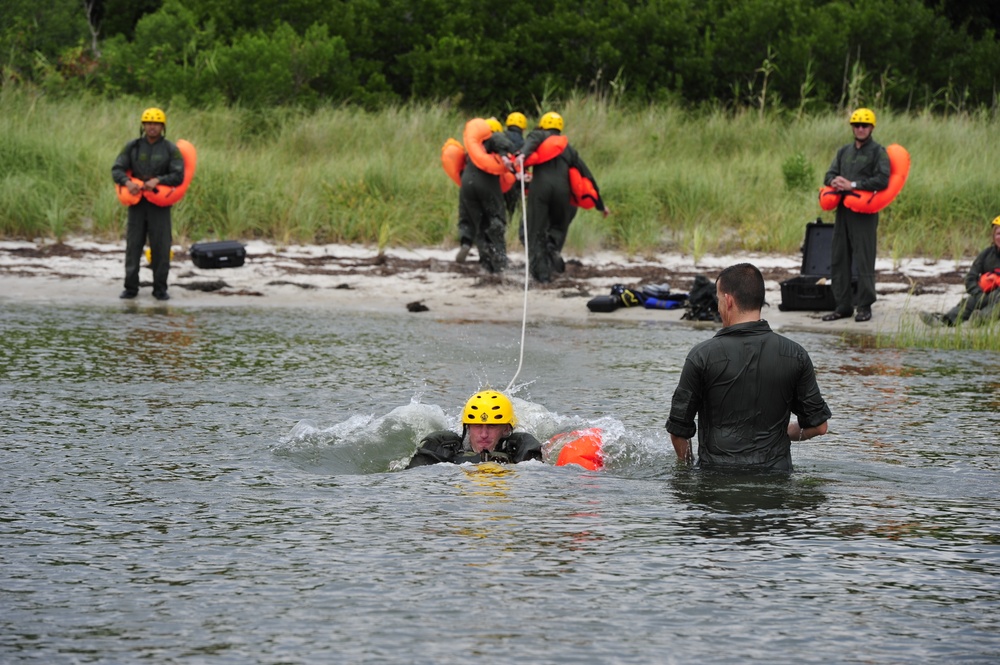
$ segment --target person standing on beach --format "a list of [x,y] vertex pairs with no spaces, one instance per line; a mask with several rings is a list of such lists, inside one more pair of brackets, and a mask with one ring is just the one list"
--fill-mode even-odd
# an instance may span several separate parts
[[474,242],[479,253],[479,262],[483,269],[492,274],[501,272],[507,265],[506,244],[506,220],[504,196],[501,185],[501,176],[506,175],[513,181],[509,156],[513,151],[513,147],[496,119],[485,120],[476,118],[467,122],[463,134],[463,142],[468,155],[461,177],[458,224],[461,245],[455,260],[461,264],[465,260]]
[[[125,188],[134,196],[144,191],[154,191],[160,186],[170,187],[180,185],[184,178],[184,162],[181,152],[175,144],[165,139],[166,115],[160,108],[148,108],[142,113],[140,137],[128,142],[115,161],[111,171],[114,182]],[[127,217],[124,288],[119,298],[131,299],[138,295],[140,262],[147,237],[150,249],[150,261],[153,272],[153,296],[158,300],[168,300],[168,279],[172,238],[171,206],[157,206],[142,196],[135,204],[129,206]]]
[[554,112],[547,112],[540,119],[538,128],[530,132],[517,159],[525,167],[532,166],[531,188],[527,200],[527,228],[530,274],[538,282],[551,282],[553,273],[563,273],[565,264],[561,255],[569,227],[576,213],[576,207],[570,201],[574,191],[571,185],[571,169],[575,169],[580,181],[584,182],[590,192],[591,204],[605,216],[609,214],[590,169],[562,134],[564,123],[562,116]]
[[[684,461],[694,461],[690,438],[698,434],[698,466],[702,468],[757,469],[792,471],[791,441],[801,441],[826,434],[831,411],[821,396],[810,356],[799,344],[773,332],[760,315],[765,296],[765,284],[760,270],[752,264],[742,263],[723,269],[716,282],[719,313],[724,327],[712,338],[693,347],[688,354],[673,396],[666,426],[677,457]],[[789,420],[792,413],[797,414],[796,422]]]
[[930,325],[944,323],[950,326],[956,326],[960,321],[984,322],[996,319],[998,315],[1000,302],[1000,215],[991,222],[992,244],[981,252],[973,262],[965,278],[965,283],[967,296],[957,305],[943,315],[921,313],[922,320]]
[[[834,311],[822,317],[822,321],[834,321],[854,315],[857,322],[869,321],[872,316],[871,307],[876,300],[875,281],[875,267],[879,213],[868,214],[855,212],[846,207],[842,196],[835,213],[835,226],[832,240],[831,267],[832,291],[836,304]],[[824,179],[824,184],[842,192],[857,190],[876,191],[883,190],[889,185],[890,161],[886,149],[871,138],[877,120],[874,112],[866,108],[858,108],[849,118],[855,140],[838,150]],[[852,269],[858,272],[858,285],[856,299],[852,295]]]

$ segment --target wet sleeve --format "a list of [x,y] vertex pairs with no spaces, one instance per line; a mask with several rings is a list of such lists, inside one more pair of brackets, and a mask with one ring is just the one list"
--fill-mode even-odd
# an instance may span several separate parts
[[535,437],[528,433],[524,432],[518,432],[510,435],[511,442],[515,445],[516,453],[514,458],[516,463],[531,460],[542,460],[542,448],[541,444]]
[[697,431],[695,420],[701,405],[701,392],[698,379],[700,371],[691,353],[687,358],[678,383],[673,394],[670,413],[666,425],[667,432],[686,439],[691,439]]
[[816,379],[814,367],[808,354],[803,348],[800,352],[800,360],[801,368],[792,411],[798,418],[798,423],[803,429],[818,426],[829,420],[832,414],[828,406],[822,397]]
[[462,438],[458,434],[448,431],[432,432],[421,440],[415,453],[408,464],[407,469],[451,461],[455,458],[462,445]]
[[541,130],[532,130],[527,136],[519,152],[526,159],[535,152],[542,142],[548,137],[547,133]]
[[508,137],[502,133],[494,133],[484,144],[486,151],[502,155],[507,155],[515,152],[515,147]]

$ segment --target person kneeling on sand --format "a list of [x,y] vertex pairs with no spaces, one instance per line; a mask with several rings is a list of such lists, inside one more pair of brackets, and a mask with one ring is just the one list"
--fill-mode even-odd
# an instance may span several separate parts
[[489,461],[504,463],[517,463],[528,460],[542,460],[541,443],[529,433],[512,431],[517,423],[511,400],[498,391],[486,390],[475,393],[466,403],[462,416],[463,429],[461,435],[449,430],[436,431],[423,438],[406,469],[445,462],[459,464],[466,462],[476,463]]
[[1000,312],[996,307],[1000,301],[1000,215],[992,220],[992,244],[981,252],[973,262],[965,278],[967,296],[956,306],[943,315],[926,312],[920,314],[923,321],[929,325],[945,324],[953,327],[960,322],[968,320],[973,323],[981,323],[996,319]]

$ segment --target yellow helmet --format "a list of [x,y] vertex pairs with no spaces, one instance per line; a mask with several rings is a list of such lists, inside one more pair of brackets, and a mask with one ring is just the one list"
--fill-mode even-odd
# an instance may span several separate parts
[[1000,226],[1000,216],[997,217],[992,220],[992,225],[996,226]]
[[490,128],[494,132],[499,132],[503,131],[503,127],[497,118],[491,117],[486,121]]
[[166,126],[166,114],[160,109],[152,106],[144,111],[141,117],[141,123],[152,122],[162,123]]
[[564,124],[562,116],[554,112],[546,112],[541,118],[539,122],[539,127],[543,129],[555,129],[561,131],[563,130]]
[[517,126],[523,130],[527,128],[527,120],[525,114],[518,112],[512,112],[506,117],[506,126]]
[[859,108],[852,113],[849,121],[851,124],[860,123],[870,124],[874,127],[876,123],[876,117],[873,111],[867,108]]
[[504,394],[491,390],[484,390],[476,393],[468,400],[464,408],[462,419],[463,424],[508,424],[513,428],[516,424],[512,402]]

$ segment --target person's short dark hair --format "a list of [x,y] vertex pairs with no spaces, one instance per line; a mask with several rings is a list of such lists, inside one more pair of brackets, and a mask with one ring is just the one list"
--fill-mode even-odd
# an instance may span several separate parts
[[765,301],[765,286],[763,276],[757,267],[749,263],[741,263],[725,268],[719,275],[716,282],[721,291],[732,296],[738,308],[743,311],[750,311],[762,309]]

